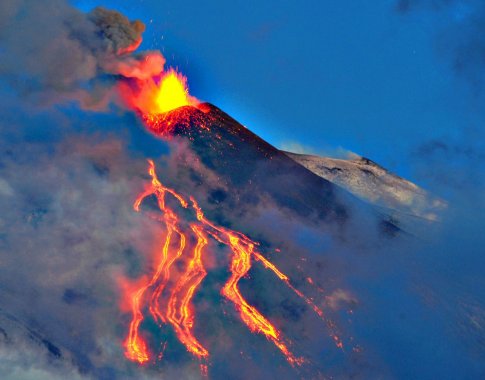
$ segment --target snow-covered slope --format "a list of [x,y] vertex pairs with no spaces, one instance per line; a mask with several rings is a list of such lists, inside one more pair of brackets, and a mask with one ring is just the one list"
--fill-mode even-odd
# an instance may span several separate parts
[[416,217],[432,221],[438,220],[440,212],[446,208],[446,202],[430,194],[413,183],[390,172],[369,159],[356,155],[352,156],[348,159],[339,159],[310,155],[285,152],[291,158],[316,174],[344,188],[358,197],[373,204],[392,210],[391,215],[395,216],[400,220]]

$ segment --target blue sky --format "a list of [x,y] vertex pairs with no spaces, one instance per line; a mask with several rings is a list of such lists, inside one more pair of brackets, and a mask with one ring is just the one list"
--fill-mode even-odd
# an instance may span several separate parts
[[343,147],[368,157],[403,175],[419,181],[407,163],[414,149],[423,142],[459,134],[461,130],[483,119],[478,102],[464,81],[458,80],[449,62],[440,51],[437,37],[449,26],[469,17],[470,9],[459,3],[439,13],[428,10],[407,14],[397,13],[396,0],[356,1],[230,1],[111,1],[78,0],[74,3],[84,11],[100,5],[119,10],[132,18],[141,18],[147,25],[142,49],[162,49],[170,65],[177,66],[188,76],[191,92],[200,99],[214,103],[273,144],[282,147],[292,144],[299,144],[315,152],[324,154],[333,148]]

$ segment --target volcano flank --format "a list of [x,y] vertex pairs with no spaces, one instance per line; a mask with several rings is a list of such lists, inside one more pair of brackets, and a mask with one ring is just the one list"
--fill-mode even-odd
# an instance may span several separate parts
[[[185,139],[204,165],[217,174],[221,183],[233,190],[228,194],[223,194],[225,201],[221,208],[230,203],[240,204],[257,203],[259,198],[266,197],[272,200],[279,207],[308,220],[321,221],[330,221],[342,226],[349,217],[349,204],[361,203],[346,191],[312,172],[255,134],[217,107],[209,103],[202,103],[197,106],[184,106],[160,115],[143,116],[144,122],[155,135],[169,139],[174,137]],[[384,218],[378,223],[388,232],[393,232],[398,229]]]
[[[241,286],[257,261],[264,268],[320,318],[336,348],[343,349],[344,345],[336,325],[314,301],[314,296],[308,296],[293,282],[294,274],[288,275],[270,260],[264,251],[272,245],[270,236],[278,233],[278,227],[263,233],[249,221],[266,214],[273,209],[285,219],[297,219],[326,230],[337,240],[345,240],[345,231],[350,218],[369,225],[382,223],[375,213],[361,212],[357,218],[350,210],[363,205],[341,189],[297,163],[288,156],[263,140],[213,105],[203,103],[196,106],[182,106],[162,114],[143,116],[144,122],[155,135],[169,141],[183,142],[193,156],[191,163],[186,160],[185,165],[197,186],[216,186],[208,190],[179,190],[165,185],[155,162],[149,158],[149,174],[152,182],[138,197],[134,205],[134,211],[143,212],[146,201],[154,197],[157,205],[147,214],[165,226],[163,247],[154,256],[154,269],[150,278],[142,279],[137,288],[126,293],[126,301],[131,305],[132,315],[128,335],[124,343],[126,358],[142,365],[153,360],[142,326],[149,316],[161,327],[171,326],[188,353],[199,359],[202,373],[208,372],[212,349],[202,341],[197,332],[197,308],[193,301],[196,293],[202,291],[204,280],[210,274],[207,268],[207,256],[211,250],[211,239],[231,253],[222,260],[229,268],[230,276],[220,286],[220,295],[232,303],[250,332],[262,335],[278,349],[291,367],[301,367],[308,359],[294,354],[290,341],[262,312],[257,306],[243,295]],[[245,235],[249,223],[251,232],[264,240],[264,245]],[[217,180],[209,181],[202,175],[208,171]],[[182,182],[180,178],[173,184],[179,189]],[[310,276],[306,280],[313,288],[314,282]],[[185,263],[185,268],[179,273],[181,263]],[[206,215],[206,205],[212,203]],[[240,226],[240,230],[231,229]]]

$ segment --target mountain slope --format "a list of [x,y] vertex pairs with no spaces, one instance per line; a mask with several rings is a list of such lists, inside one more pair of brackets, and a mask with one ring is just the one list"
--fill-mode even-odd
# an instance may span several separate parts
[[219,176],[221,183],[232,189],[231,194],[226,194],[234,201],[242,202],[249,197],[259,198],[255,201],[261,201],[261,197],[268,197],[278,206],[292,211],[305,218],[309,217],[321,220],[330,219],[342,222],[347,218],[348,208],[342,203],[342,199],[348,197],[345,193],[327,180],[316,175],[302,166],[270,144],[260,138],[215,106],[205,103],[198,108],[190,106],[181,107],[147,122],[152,131],[162,136],[173,136],[186,137],[190,142],[190,146],[205,165]]
[[386,208],[392,214],[396,214],[401,218],[408,216],[420,218],[430,221],[438,220],[440,212],[446,207],[446,203],[430,194],[423,189],[411,182],[395,175],[367,158],[357,156],[347,159],[339,159],[303,154],[283,152],[287,155],[316,174],[344,188],[358,197],[373,204]]
[[[203,164],[218,176],[219,182],[231,190],[224,194],[224,201],[216,211],[223,217],[224,209],[244,207],[248,204],[264,203],[268,199],[280,210],[287,210],[292,217],[298,216],[305,220],[319,223],[323,221],[331,224],[333,228],[341,228],[350,217],[358,215],[362,223],[375,226],[382,232],[392,235],[399,229],[385,212],[363,202],[345,189],[318,175],[259,137],[220,109],[210,103],[202,103],[198,107],[184,106],[161,115],[144,117],[145,123],[151,131],[162,137],[170,138],[174,136],[185,138],[189,141],[190,148],[197,154]],[[366,211],[354,213],[358,209]]]

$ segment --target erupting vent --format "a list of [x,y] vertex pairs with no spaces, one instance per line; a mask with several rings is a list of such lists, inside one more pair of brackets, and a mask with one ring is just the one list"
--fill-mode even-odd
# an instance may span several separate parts
[[170,70],[161,78],[160,85],[155,95],[155,105],[158,107],[151,112],[158,114],[164,113],[183,106],[192,104],[188,90],[186,77],[172,69]]
[[147,125],[156,132],[163,134],[165,127],[170,127],[170,123],[162,122],[166,115],[170,115],[171,112],[185,106],[190,106],[199,107],[199,101],[188,93],[187,78],[182,74],[171,68],[156,77],[151,77],[145,80],[138,80],[134,82],[126,83],[120,83],[119,88],[120,94],[128,106],[138,111]]

